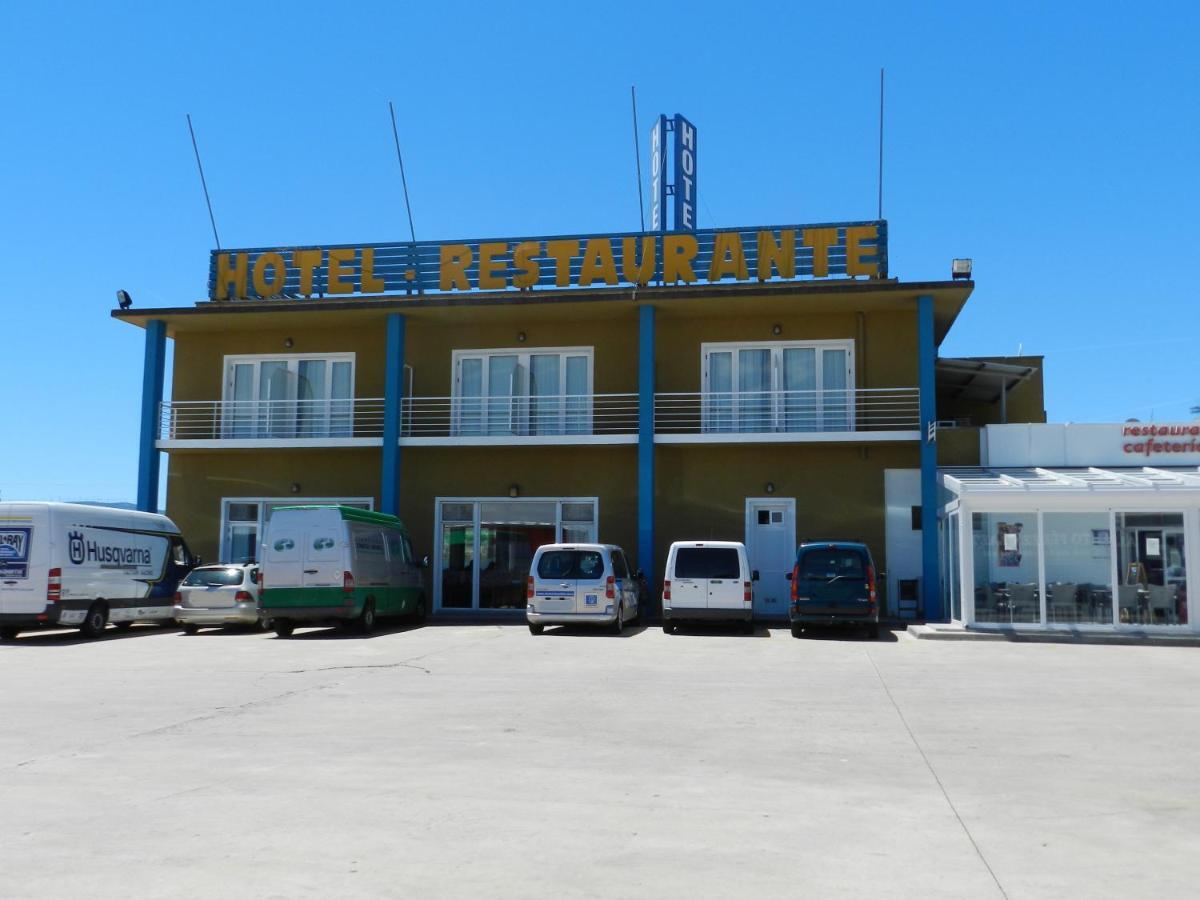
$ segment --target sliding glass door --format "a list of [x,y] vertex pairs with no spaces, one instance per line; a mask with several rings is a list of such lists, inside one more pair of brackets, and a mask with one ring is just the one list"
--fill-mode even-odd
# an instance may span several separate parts
[[453,434],[462,436],[481,435],[504,436],[586,434],[591,430],[591,402],[592,352],[590,348],[565,350],[497,351],[464,351],[455,353]]
[[323,357],[289,355],[276,358],[227,357],[222,422],[222,436],[233,438],[345,437],[353,433],[353,356]]

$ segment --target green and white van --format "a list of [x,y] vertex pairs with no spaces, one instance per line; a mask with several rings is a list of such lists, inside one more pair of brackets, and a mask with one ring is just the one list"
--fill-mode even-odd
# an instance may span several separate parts
[[424,618],[427,606],[421,567],[425,564],[415,558],[405,524],[393,516],[345,506],[319,505],[278,508],[274,510],[266,530],[261,553],[261,616],[271,620],[278,637],[289,637],[297,625],[352,624],[363,634],[371,633],[378,617],[401,616],[417,621]]

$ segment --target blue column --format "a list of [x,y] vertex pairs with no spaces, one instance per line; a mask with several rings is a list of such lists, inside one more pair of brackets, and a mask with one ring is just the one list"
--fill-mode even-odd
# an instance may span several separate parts
[[382,512],[394,515],[399,515],[400,496],[401,457],[399,443],[401,428],[404,381],[405,319],[401,313],[390,313],[387,318],[386,332],[387,342],[385,372],[385,401],[380,498]]
[[921,592],[922,616],[927,621],[941,621],[945,617],[942,610],[939,577],[937,455],[937,446],[930,433],[936,417],[936,398],[935,367],[937,350],[935,339],[933,298],[927,294],[917,297],[919,362],[919,397],[922,522],[922,569]]
[[162,401],[165,363],[166,335],[166,323],[161,320],[151,320],[146,323],[146,337],[143,378],[137,492],[137,508],[142,511],[157,512],[159,498],[160,452],[156,445],[160,423],[160,409]]
[[654,584],[655,455],[654,436],[655,340],[655,307],[644,304],[639,311],[639,350],[638,373],[639,403],[638,471],[638,565],[643,571],[648,582]]

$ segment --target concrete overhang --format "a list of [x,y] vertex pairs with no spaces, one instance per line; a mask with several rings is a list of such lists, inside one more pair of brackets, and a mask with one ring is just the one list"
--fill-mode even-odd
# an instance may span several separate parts
[[775,282],[655,287],[519,291],[462,294],[444,293],[406,296],[367,296],[341,299],[204,301],[188,307],[112,310],[113,318],[143,327],[150,320],[165,320],[169,337],[185,332],[215,332],[292,327],[317,328],[344,325],[348,318],[365,325],[400,311],[414,321],[450,322],[468,313],[476,323],[510,320],[518,307],[525,322],[608,319],[629,316],[632,307],[654,305],[663,319],[700,316],[793,314],[915,309],[917,296],[929,295],[933,297],[936,341],[941,344],[973,290],[973,281],[900,282],[847,280],[814,282]]

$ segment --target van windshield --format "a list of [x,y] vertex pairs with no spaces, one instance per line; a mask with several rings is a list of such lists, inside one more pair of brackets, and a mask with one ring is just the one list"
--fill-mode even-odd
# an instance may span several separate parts
[[539,579],[600,579],[604,573],[604,562],[600,553],[596,551],[568,550],[555,550],[544,553],[538,563],[537,572]]
[[225,586],[241,584],[243,579],[243,570],[236,568],[206,568],[192,570],[182,582],[183,586]]
[[859,551],[851,549],[821,548],[806,550],[802,554],[799,566],[800,578],[808,580],[829,581],[835,578],[862,580],[866,578],[866,566],[864,558]]
[[736,548],[693,548],[679,548],[676,553],[674,572],[675,578],[718,579],[739,579],[741,574],[739,555]]

